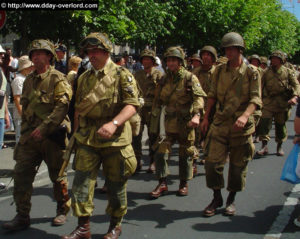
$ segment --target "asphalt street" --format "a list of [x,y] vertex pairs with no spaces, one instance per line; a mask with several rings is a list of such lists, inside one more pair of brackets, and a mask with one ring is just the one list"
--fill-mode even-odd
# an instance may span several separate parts
[[[270,154],[265,157],[252,160],[249,164],[245,191],[238,193],[236,199],[237,214],[231,218],[223,215],[224,208],[220,209],[215,216],[208,218],[202,216],[203,210],[210,202],[212,198],[212,191],[206,187],[204,166],[198,165],[198,172],[194,179],[189,182],[189,196],[179,198],[176,194],[179,185],[178,172],[178,146],[175,144],[169,164],[171,173],[168,179],[169,193],[161,198],[154,200],[149,200],[149,194],[157,184],[155,176],[146,173],[148,163],[147,146],[144,147],[145,162],[144,171],[131,177],[128,183],[128,212],[124,219],[123,226],[123,232],[120,238],[127,239],[183,239],[187,238],[220,239],[300,239],[300,229],[293,225],[293,220],[300,212],[298,201],[300,194],[299,185],[293,185],[280,180],[281,171],[286,158],[293,145],[292,140],[294,134],[293,127],[294,112],[291,118],[287,123],[289,136],[283,147],[286,154],[283,158],[276,156],[276,145],[274,141],[274,130],[270,131],[272,137],[269,147]],[[31,226],[28,230],[15,233],[7,233],[0,229],[0,238],[18,239],[23,238],[50,238],[60,238],[60,236],[71,232],[77,226],[77,218],[69,214],[67,223],[60,227],[51,227],[51,221],[55,214],[56,205],[52,198],[52,186],[48,180],[35,187],[32,199]],[[95,209],[91,221],[92,239],[102,238],[109,226],[109,217],[105,215],[106,195],[100,194],[98,187],[95,191]],[[0,223],[12,219],[15,214],[15,207],[11,195],[0,195]],[[103,186],[104,181],[100,171],[98,181],[99,187]],[[71,187],[74,173],[71,169],[68,174]],[[225,188],[222,192],[225,201],[228,193]],[[227,175],[228,167],[225,167],[225,174]],[[255,148],[260,149],[260,142]]]

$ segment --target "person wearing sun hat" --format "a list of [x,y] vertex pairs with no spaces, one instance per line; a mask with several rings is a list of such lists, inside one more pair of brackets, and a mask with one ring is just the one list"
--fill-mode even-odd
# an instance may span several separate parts
[[14,99],[14,106],[13,115],[15,127],[15,132],[16,144],[19,140],[21,131],[21,119],[22,107],[20,103],[21,93],[22,95],[23,84],[27,75],[29,75],[33,69],[33,63],[32,63],[27,55],[24,55],[19,58],[18,72],[19,72],[16,77],[13,81],[11,85],[13,93]]

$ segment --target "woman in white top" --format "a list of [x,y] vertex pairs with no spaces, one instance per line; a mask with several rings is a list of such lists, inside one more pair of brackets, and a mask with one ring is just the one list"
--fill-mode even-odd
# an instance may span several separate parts
[[15,102],[13,113],[14,122],[15,126],[15,131],[16,143],[18,143],[20,137],[21,129],[21,121],[22,107],[20,103],[20,100],[22,93],[23,84],[27,75],[29,75],[33,70],[33,63],[28,59],[30,58],[26,55],[19,57],[18,73],[19,72],[16,77],[11,84],[12,89],[14,98],[14,104]]

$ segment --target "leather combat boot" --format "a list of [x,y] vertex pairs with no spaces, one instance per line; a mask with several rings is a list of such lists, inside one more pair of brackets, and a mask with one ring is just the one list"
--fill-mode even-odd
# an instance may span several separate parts
[[268,154],[268,149],[267,145],[268,141],[264,140],[262,142],[262,146],[261,150],[260,150],[256,152],[258,154],[256,155],[263,156]]
[[27,214],[27,216],[22,216],[24,215],[17,214],[12,220],[3,224],[2,227],[3,229],[11,231],[15,231],[27,229],[30,225],[30,218]]
[[55,218],[53,219],[52,224],[54,226],[60,226],[65,224],[67,219],[66,215],[67,215],[66,211],[67,212],[65,203],[62,200],[61,202],[57,202],[57,214]]
[[87,217],[79,217],[78,220],[78,225],[75,230],[68,235],[62,236],[62,239],[89,239],[91,238],[89,216],[85,216]]
[[56,201],[57,199],[57,204],[56,217],[53,219],[52,224],[54,226],[60,226],[66,223],[67,218],[66,216],[69,210],[69,208],[67,205],[67,203],[69,200],[70,199],[68,193],[67,183],[63,181],[58,181],[53,184],[53,188]]
[[227,199],[226,204],[226,208],[224,214],[227,216],[234,216],[236,212],[236,210],[234,202],[236,194],[236,192],[230,192]]
[[157,187],[150,193],[151,198],[158,198],[163,194],[167,193],[168,192],[167,181],[166,183],[166,178],[161,178],[160,180],[159,178],[159,183]]
[[104,236],[103,239],[118,239],[121,234],[122,230],[121,226],[117,226],[112,224],[110,224],[108,231]]
[[278,143],[277,146],[277,151],[276,155],[279,156],[284,156],[284,152],[282,148],[282,143]]
[[214,190],[214,197],[212,201],[204,210],[204,216],[209,217],[214,216],[217,208],[222,207],[223,203],[223,199],[221,194],[221,190]]
[[187,196],[188,194],[188,185],[186,180],[180,180],[180,183],[178,193],[177,191],[178,196]]

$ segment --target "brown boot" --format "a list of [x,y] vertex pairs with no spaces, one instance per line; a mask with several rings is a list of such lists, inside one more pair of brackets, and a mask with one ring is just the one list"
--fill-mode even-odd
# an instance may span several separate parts
[[180,184],[179,189],[177,194],[179,195],[177,196],[187,196],[188,194],[188,185],[186,180],[180,180]]
[[2,227],[3,229],[11,231],[15,231],[27,229],[30,225],[30,218],[27,214],[27,216],[22,216],[24,215],[17,214],[14,218],[14,219],[10,221],[3,224]]
[[220,190],[214,190],[214,197],[212,201],[204,210],[204,216],[209,217],[214,216],[217,208],[222,207],[223,203],[222,195]]
[[268,142],[264,140],[262,142],[262,146],[261,150],[260,150],[256,152],[258,154],[256,155],[263,156],[268,154],[268,149],[267,144]]
[[62,236],[62,239],[90,239],[91,237],[89,221],[89,217],[87,216],[85,217],[79,217],[78,220],[78,225],[75,230],[68,235]]
[[236,194],[236,192],[230,192],[227,199],[226,204],[226,208],[224,214],[224,215],[229,216],[234,216],[236,212],[236,208],[234,203]]
[[279,156],[284,156],[284,152],[282,148],[282,143],[278,143],[277,146],[277,151],[276,155]]
[[54,226],[60,226],[65,224],[67,219],[67,211],[66,206],[64,202],[58,202],[57,205],[57,214],[55,218],[53,219],[52,224]]
[[103,239],[118,239],[121,234],[122,230],[121,226],[115,226],[111,224],[109,227],[108,232],[104,235]]
[[157,187],[150,193],[151,198],[157,198],[161,196],[163,194],[167,193],[168,191],[167,183],[166,182],[166,178],[161,178],[159,181],[159,183]]
[[53,220],[52,223],[53,226],[60,226],[66,223],[67,218],[66,216],[69,210],[69,206],[68,208],[67,203],[68,202],[70,198],[69,199],[68,191],[67,182],[63,181],[58,181],[53,184],[54,196],[57,201],[57,205],[56,216]]

